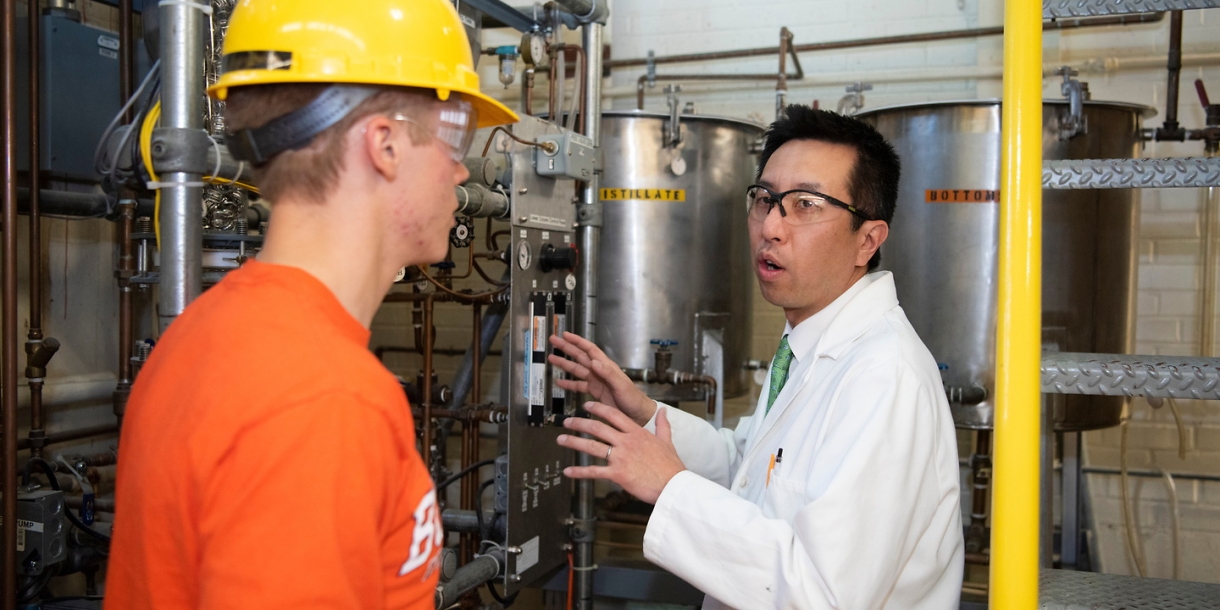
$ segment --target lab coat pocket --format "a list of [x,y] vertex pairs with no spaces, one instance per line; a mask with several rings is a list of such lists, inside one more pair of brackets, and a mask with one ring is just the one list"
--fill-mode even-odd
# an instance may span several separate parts
[[797,514],[806,504],[804,481],[789,479],[772,474],[764,496],[762,507],[764,516],[792,522]]

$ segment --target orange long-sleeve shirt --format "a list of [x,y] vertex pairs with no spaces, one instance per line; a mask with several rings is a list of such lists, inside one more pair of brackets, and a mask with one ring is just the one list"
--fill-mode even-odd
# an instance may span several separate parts
[[106,587],[105,610],[237,610],[247,608],[375,609],[432,608],[442,534],[433,484],[416,450],[412,418],[400,385],[367,349],[369,334],[319,281],[300,269],[251,261],[203,295],[165,332],[134,386],[122,432],[116,494],[116,519]]

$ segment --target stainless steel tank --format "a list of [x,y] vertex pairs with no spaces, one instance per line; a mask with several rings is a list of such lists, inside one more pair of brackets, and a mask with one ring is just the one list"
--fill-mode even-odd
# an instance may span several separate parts
[[[982,430],[993,426],[995,365],[1000,159],[1000,104],[997,100],[916,104],[872,110],[857,116],[874,125],[895,147],[903,163],[898,204],[888,240],[882,246],[882,267],[894,273],[899,300],[913,325],[940,364],[957,426]],[[1138,202],[1137,189],[1105,190],[1047,190],[1043,192],[1043,288],[1042,339],[1044,348],[1075,352],[1132,353]],[[1116,103],[1085,102],[1086,133],[1062,140],[1059,123],[1071,114],[1066,100],[1044,102],[1043,151],[1044,159],[1131,158],[1139,154],[1141,119],[1153,112],[1147,107]],[[1058,430],[1087,430],[1119,424],[1123,399],[1080,396],[1055,396],[1051,402]]]
[[[605,208],[601,238],[597,343],[624,368],[653,369],[656,341],[673,341],[671,369],[720,377],[717,370],[723,365],[723,397],[728,398],[743,395],[749,388],[745,364],[751,345],[754,280],[750,262],[743,193],[753,179],[756,166],[755,148],[763,130],[762,126],[733,119],[680,114],[681,142],[672,145],[667,133],[669,115],[630,111],[603,113],[601,132],[604,168],[600,194]],[[649,384],[645,389],[652,397],[671,401],[704,399],[702,386]]]

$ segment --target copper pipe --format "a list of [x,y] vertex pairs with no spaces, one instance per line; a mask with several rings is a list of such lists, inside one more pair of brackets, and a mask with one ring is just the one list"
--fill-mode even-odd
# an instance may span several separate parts
[[793,37],[791,31],[786,27],[781,27],[780,33],[779,56],[779,63],[776,81],[776,115],[777,119],[783,115],[787,90],[786,58],[789,53]]
[[135,203],[129,199],[123,199],[119,205],[120,221],[116,238],[118,242],[119,252],[117,275],[119,292],[118,369],[118,380],[113,396],[113,411],[120,429],[123,421],[133,379],[132,357],[134,346],[134,292],[129,280],[135,274],[135,260],[131,236],[135,214]]
[[[48,446],[80,440],[87,438],[114,434],[118,432],[118,426],[111,424],[106,425],[96,426],[63,432],[53,433],[47,434],[44,442],[44,446]],[[30,444],[28,439],[20,439],[18,442],[18,450],[24,450],[30,448]]]
[[431,469],[432,463],[432,444],[433,440],[432,419],[432,404],[430,400],[432,391],[433,347],[433,335],[432,331],[433,317],[433,295],[429,294],[422,300],[422,332],[418,333],[422,335],[423,365],[423,372],[422,389],[424,417],[423,426],[423,457],[426,467]]
[[[116,236],[119,253],[116,277],[119,291],[118,370],[118,379],[113,396],[112,409],[121,430],[133,378],[132,358],[134,346],[134,315],[133,290],[129,281],[135,272],[132,235],[135,212],[135,203],[130,197],[130,193],[124,192],[118,207],[120,216],[119,229]],[[120,104],[125,104],[134,92],[135,59],[132,22],[133,21],[132,0],[119,0],[119,35],[120,39],[119,66]],[[123,119],[129,123],[132,116],[130,110]]]
[[[652,82],[661,81],[749,81],[756,80],[769,81],[778,79],[776,74],[766,73],[747,73],[745,74],[684,74],[656,75]],[[637,80],[637,109],[644,110],[645,85],[650,81],[647,74],[640,76]],[[797,80],[796,75],[792,75],[793,80]]]
[[[481,370],[482,306],[476,303],[472,308],[473,312],[472,333],[472,363],[471,396],[478,401],[481,396],[481,386],[480,382]],[[468,418],[463,422],[461,467],[464,469],[479,461],[478,438],[479,423]],[[464,510],[473,510],[475,506],[475,497],[479,483],[476,477],[465,477],[461,482],[460,508]],[[462,533],[461,538],[462,563],[468,562],[474,555],[478,541],[472,533]]]
[[42,402],[43,375],[33,366],[37,351],[42,345],[42,293],[40,189],[41,185],[40,163],[40,6],[38,1],[29,1],[27,17],[28,33],[29,155],[29,326],[26,345],[27,359],[26,376],[30,391],[30,429],[28,433],[32,457],[42,457],[42,442],[45,438],[45,427]]
[[[797,53],[922,42],[1003,35],[1003,26],[988,27],[858,39],[796,45],[792,47],[792,52]],[[779,49],[775,47],[762,47],[737,50],[676,55],[647,58],[636,58],[606,61],[604,65],[607,69],[674,63],[687,63],[770,55],[776,54]],[[1141,14],[1083,19],[1050,21],[1043,24],[1043,30],[1064,30],[1102,26],[1156,23],[1163,19],[1163,13],[1141,13]]]
[[716,409],[716,403],[718,384],[716,378],[706,374],[699,379],[704,384],[708,386],[707,408],[707,412],[709,416],[715,415]]
[[549,88],[548,107],[548,116],[553,120],[557,116],[556,107],[556,87],[558,54],[555,50],[559,47],[553,46],[549,49],[549,54],[550,60],[548,84]]
[[14,610],[16,602],[16,555],[13,551],[17,546],[17,379],[17,222],[15,108],[16,0],[0,0],[0,49],[0,108],[0,138],[3,148],[2,239],[3,252],[2,273],[2,312],[0,318],[2,343],[2,373],[0,377],[0,409],[3,413],[3,507],[0,515],[3,519],[0,570],[0,610]]

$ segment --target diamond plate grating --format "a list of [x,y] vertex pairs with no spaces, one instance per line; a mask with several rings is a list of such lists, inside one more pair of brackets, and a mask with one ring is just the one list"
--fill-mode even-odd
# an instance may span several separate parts
[[1220,186],[1220,157],[1206,158],[1181,158],[1145,159],[1095,159],[1046,161],[1043,166],[1042,183],[1044,188],[1053,189],[1144,188],[1179,188]]
[[1180,10],[1184,10],[1220,7],[1220,0],[1043,0],[1043,19],[1081,17]]
[[1220,585],[1204,583],[1133,577],[1061,570],[1042,570],[1039,579],[1039,610],[1220,610]]
[[1203,358],[1075,353],[1060,352],[1043,355],[1041,368],[1042,392],[1050,393],[1120,396],[1141,396],[1170,398],[1220,400],[1220,358]]

